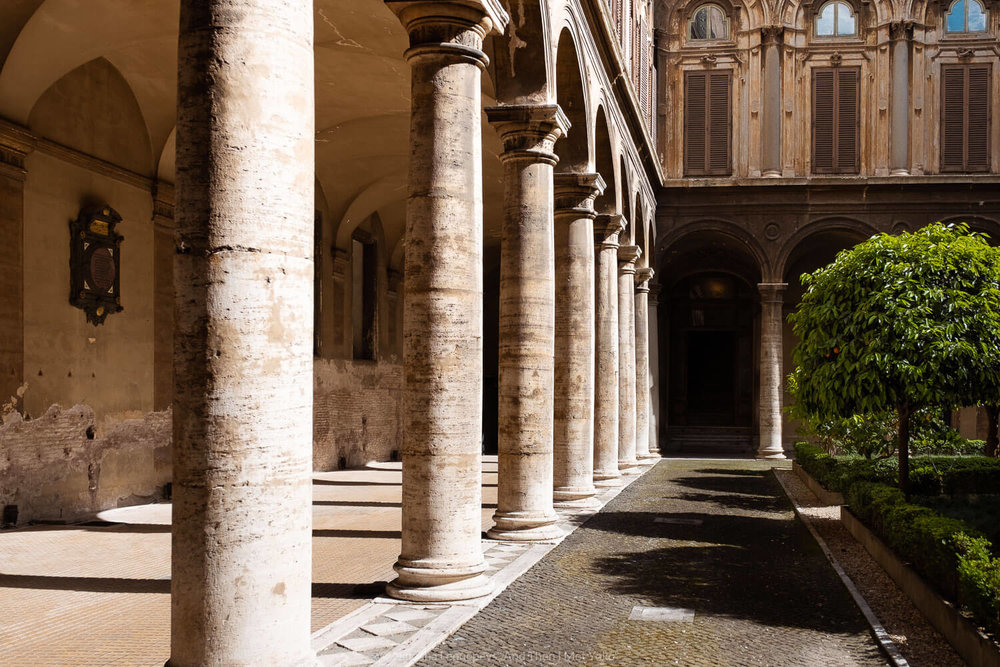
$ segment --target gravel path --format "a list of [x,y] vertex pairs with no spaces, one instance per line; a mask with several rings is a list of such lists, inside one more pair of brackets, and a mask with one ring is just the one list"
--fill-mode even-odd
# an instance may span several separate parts
[[[673,665],[881,665],[886,663],[868,633],[866,623],[805,526],[797,520],[767,462],[719,460],[664,460],[621,494],[424,659],[420,665]],[[636,606],[669,607],[674,620],[633,620]]]
[[916,667],[926,666],[941,667],[961,666],[966,664],[955,652],[950,645],[926,620],[909,599],[843,526],[839,518],[839,506],[825,506],[791,470],[774,470],[795,501],[809,518],[843,568],[877,616],[907,661]]

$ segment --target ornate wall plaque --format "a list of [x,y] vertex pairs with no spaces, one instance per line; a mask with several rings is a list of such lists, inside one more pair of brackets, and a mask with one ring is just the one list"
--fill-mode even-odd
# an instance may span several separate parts
[[120,246],[124,237],[115,231],[115,227],[123,218],[109,206],[84,208],[76,220],[70,223],[71,232],[70,247],[70,303],[86,312],[88,322],[98,325],[102,324],[108,315],[122,310],[120,295]]

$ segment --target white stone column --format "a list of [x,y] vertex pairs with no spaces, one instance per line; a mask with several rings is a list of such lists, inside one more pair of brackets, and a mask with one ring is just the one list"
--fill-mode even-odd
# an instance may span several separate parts
[[652,463],[660,456],[650,453],[650,411],[651,405],[650,380],[649,333],[649,311],[648,307],[649,281],[655,272],[652,268],[643,267],[636,270],[635,279],[635,295],[634,300],[636,392],[635,402],[636,408],[636,457],[640,463]]
[[761,299],[760,342],[760,381],[759,414],[760,442],[757,454],[758,458],[780,459],[785,458],[782,443],[782,424],[781,401],[784,380],[782,370],[782,318],[783,296],[787,283],[759,283],[758,287]]
[[551,539],[562,535],[553,506],[553,385],[555,324],[555,294],[553,196],[553,166],[559,161],[554,152],[554,142],[568,130],[570,124],[558,105],[547,105],[494,107],[487,110],[489,120],[496,128],[505,148],[500,158],[504,168],[504,218],[502,230],[500,269],[499,391],[498,422],[498,506],[494,516],[495,525],[486,534],[493,539],[525,541]]
[[658,311],[659,295],[662,287],[658,284],[649,285],[648,303],[648,341],[650,376],[650,387],[649,450],[652,455],[658,457],[662,454],[659,445],[659,435],[661,428],[660,393],[661,378],[660,374],[659,351],[660,340],[659,333]]
[[559,507],[588,507],[598,505],[593,481],[594,451],[595,260],[593,246],[594,199],[604,191],[605,183],[598,173],[555,175],[555,261],[557,270],[555,312],[554,489],[554,506]]
[[638,246],[630,245],[618,248],[619,271],[618,275],[619,327],[619,421],[618,462],[619,470],[626,474],[638,474],[638,461],[636,457],[636,377],[634,285],[635,263],[642,253]]
[[405,55],[411,67],[411,111],[409,181],[404,268],[404,413],[402,507],[402,551],[394,568],[399,576],[386,587],[388,595],[413,601],[437,601],[475,598],[490,592],[481,545],[482,332],[482,236],[481,73],[488,61],[481,49],[483,37],[493,26],[502,29],[507,17],[498,6],[475,3],[388,1],[408,31],[411,45]]
[[618,236],[624,229],[623,216],[603,214],[595,219],[596,260],[595,267],[595,364],[594,481],[597,487],[616,486],[621,484],[618,466],[619,420],[619,397],[618,258]]
[[782,102],[781,83],[780,47],[783,31],[782,26],[767,26],[761,28],[761,40],[763,44],[763,91],[761,127],[762,154],[762,174],[767,177],[776,177],[781,175],[781,106]]
[[171,667],[202,665],[276,665],[317,664],[310,646],[312,466],[314,146],[313,10],[310,3],[267,0],[182,0],[180,6],[177,143],[173,451],[173,505],[171,599]]
[[891,175],[909,175],[909,81],[910,77],[909,56],[909,42],[913,27],[912,22],[898,21],[889,24],[892,62],[890,145],[891,155]]

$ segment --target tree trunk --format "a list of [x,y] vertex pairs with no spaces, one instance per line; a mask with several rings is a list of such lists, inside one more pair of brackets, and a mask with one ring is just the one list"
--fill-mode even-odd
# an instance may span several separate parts
[[986,406],[988,421],[988,427],[985,452],[986,456],[994,457],[998,457],[998,440],[1000,440],[998,436],[998,426],[1000,426],[1000,404],[991,404]]
[[898,418],[898,447],[899,469],[899,487],[903,492],[906,499],[909,500],[909,450],[910,428],[910,419],[911,409],[908,401],[904,401],[903,403],[897,406]]

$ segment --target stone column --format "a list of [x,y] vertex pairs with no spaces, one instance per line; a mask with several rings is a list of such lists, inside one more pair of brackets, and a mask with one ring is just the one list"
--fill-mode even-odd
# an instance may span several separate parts
[[599,487],[620,485],[620,475],[618,467],[619,419],[619,403],[618,252],[618,236],[624,229],[624,221],[621,215],[598,215],[595,220],[596,257],[595,270],[596,285],[595,292],[595,363],[594,482]]
[[595,337],[594,307],[595,291],[595,262],[593,244],[594,199],[604,191],[605,184],[599,173],[579,174],[567,173],[555,175],[555,263],[557,268],[555,312],[554,497],[556,507],[584,507],[597,506],[593,481],[594,459],[594,371]]
[[24,373],[23,250],[23,191],[26,177],[25,160],[34,147],[34,138],[25,128],[0,120],[0,238],[4,239],[0,246],[0,405],[15,397],[19,402],[21,394],[18,389],[25,381]]
[[907,175],[909,171],[909,80],[910,76],[909,65],[909,42],[913,26],[912,22],[900,21],[890,23],[890,31],[892,68],[890,144],[891,175]]
[[316,664],[310,645],[311,539],[314,151],[313,11],[310,3],[255,0],[181,0],[179,24],[174,369],[171,665]]
[[783,294],[787,283],[759,283],[758,287],[761,299],[760,342],[760,385],[759,408],[760,442],[757,454],[757,458],[785,459],[782,443],[782,424],[781,401],[784,380],[782,370],[782,321]]
[[780,45],[784,28],[780,26],[768,26],[761,28],[761,40],[763,44],[763,91],[761,129],[762,151],[762,176],[776,177],[781,175],[781,80]]
[[154,410],[160,411],[169,408],[173,401],[173,357],[174,295],[173,267],[175,226],[174,221],[174,186],[158,181],[153,186],[153,289],[154,304],[153,401]]
[[650,369],[649,346],[649,316],[648,307],[649,281],[655,272],[652,268],[643,267],[636,270],[634,303],[636,395],[635,399],[636,411],[636,457],[641,463],[645,461],[651,463],[651,459],[660,458],[650,452]]
[[499,326],[498,507],[494,515],[495,526],[488,531],[489,538],[521,541],[550,539],[562,536],[553,507],[553,363],[555,331],[555,289],[553,207],[553,166],[558,162],[553,143],[569,129],[569,123],[558,105],[546,105],[494,107],[486,110],[489,121],[495,126],[505,148],[500,157],[504,170],[504,216],[501,240]]
[[488,61],[481,49],[484,35],[495,26],[502,31],[507,17],[500,9],[474,3],[389,1],[389,7],[396,12],[411,37],[406,57],[411,67],[411,111],[409,181],[404,268],[404,432],[402,450],[402,550],[394,567],[399,576],[386,587],[391,596],[416,601],[437,601],[476,598],[491,591],[481,547],[482,329],[482,233],[481,74]]
[[662,287],[658,284],[649,285],[648,303],[648,350],[650,374],[649,448],[650,454],[658,458],[661,454],[659,446],[659,435],[661,427],[660,394],[660,381],[659,347],[660,346],[658,312],[659,294]]
[[634,288],[635,264],[642,252],[637,245],[619,246],[618,296],[619,308],[618,314],[619,350],[619,418],[618,463],[619,469],[626,474],[637,474],[636,441],[636,374]]

